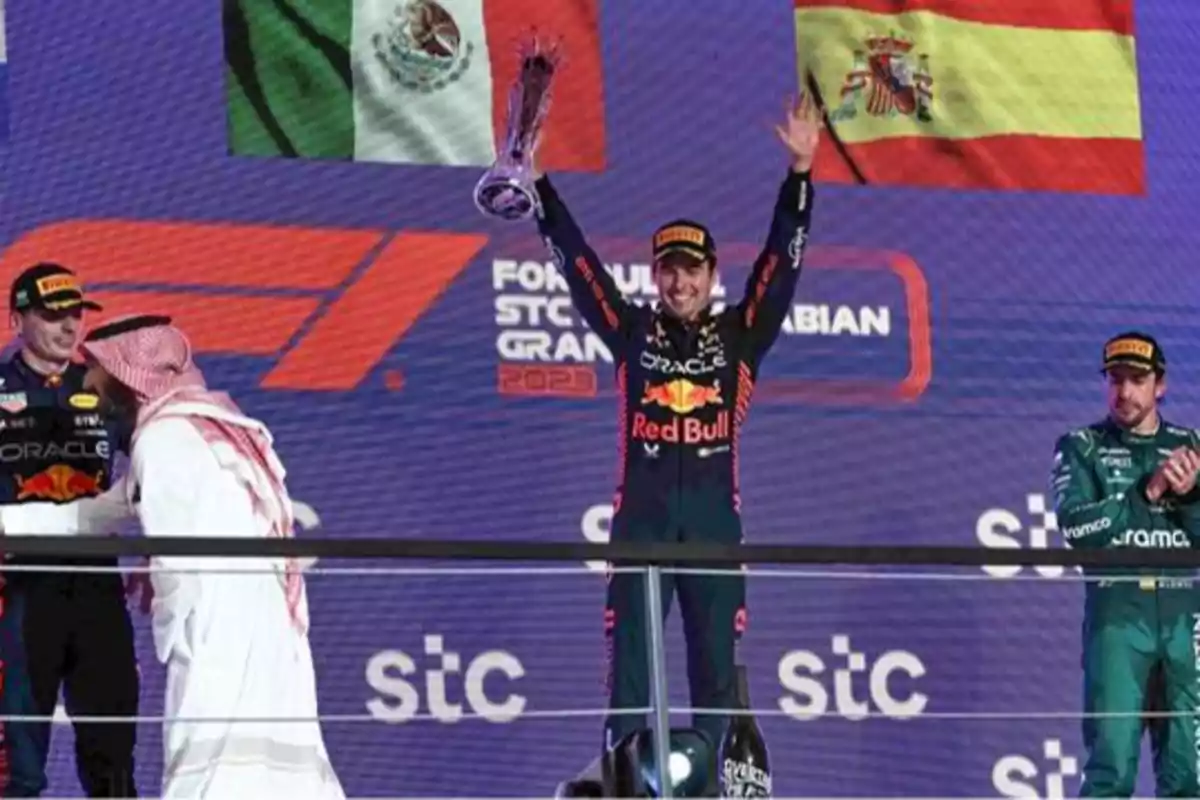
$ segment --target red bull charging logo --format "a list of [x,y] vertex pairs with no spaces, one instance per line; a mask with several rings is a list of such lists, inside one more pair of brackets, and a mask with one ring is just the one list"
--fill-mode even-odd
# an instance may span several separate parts
[[29,477],[16,476],[17,488],[17,500],[38,499],[60,502],[68,501],[81,497],[98,494],[101,488],[104,472],[100,471],[93,474],[84,473],[64,464],[57,464]]
[[686,414],[709,405],[720,405],[722,401],[719,380],[711,386],[698,385],[686,379],[676,379],[664,384],[652,384],[647,382],[641,405],[649,405],[653,404],[666,407],[678,414]]

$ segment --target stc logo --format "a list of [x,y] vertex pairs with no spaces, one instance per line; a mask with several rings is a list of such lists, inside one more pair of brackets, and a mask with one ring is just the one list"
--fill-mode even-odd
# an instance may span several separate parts
[[[914,688],[915,682],[926,674],[926,667],[915,654],[902,650],[886,651],[870,662],[865,653],[853,651],[848,634],[834,634],[831,639],[831,657],[823,657],[814,651],[791,650],[779,662],[778,673],[780,684],[786,693],[778,701],[779,708],[794,719],[806,721],[816,719],[829,712],[831,706],[830,687],[832,683],[832,708],[836,715],[848,720],[859,721],[873,715],[896,719],[907,719],[920,716],[929,701],[928,696]],[[861,686],[863,678],[866,683],[866,698],[862,699],[855,686]]]
[[[869,661],[866,654],[852,650],[849,634],[834,634],[831,638],[829,652],[825,655],[809,650],[791,650],[782,657],[778,666],[778,678],[784,693],[778,700],[779,708],[794,719],[806,721],[819,718],[832,710],[840,717],[856,721],[865,719],[874,714],[896,719],[906,719],[919,716],[928,705],[929,697],[915,688],[916,681],[926,675],[926,666],[916,654],[902,650],[888,651]],[[591,543],[607,543],[611,535],[612,505],[605,504],[590,507],[583,515],[581,528],[584,538]],[[593,572],[604,573],[606,566],[604,561],[593,561],[586,564]]]
[[[981,514],[976,523],[976,537],[984,547],[999,549],[1021,549],[1025,547],[1044,550],[1050,548],[1052,535],[1059,532],[1057,517],[1048,504],[1045,495],[1036,493],[1026,495],[1026,520],[1009,510],[1000,508],[988,509]],[[981,567],[988,574],[997,578],[1012,578],[1020,574],[1024,568],[1018,565],[992,566]],[[1054,565],[1040,565],[1032,568],[1038,575],[1049,578],[1060,578],[1064,573],[1065,567]],[[1082,570],[1078,567],[1074,567],[1076,573]]]
[[[610,541],[613,512],[613,506],[609,504],[591,506],[584,512],[581,522],[581,531],[586,541],[595,544],[606,544]],[[586,565],[590,570],[601,574],[605,573],[607,564],[603,561],[587,561]]]
[[[405,723],[420,715],[423,690],[427,715],[443,723],[456,723],[464,717],[464,704],[451,699],[450,692],[462,697],[470,712],[491,723],[508,723],[517,719],[526,707],[526,696],[511,692],[511,684],[525,675],[523,664],[511,653],[501,650],[483,652],[463,666],[463,657],[458,653],[445,649],[443,635],[429,634],[424,636],[424,653],[432,662],[422,670],[411,656],[400,650],[379,651],[368,660],[365,672],[368,685],[379,694],[365,703],[374,719],[388,723]],[[509,693],[501,698],[488,697],[485,684],[492,673],[501,673],[510,683]],[[450,677],[462,674],[461,689],[452,688]]]
[[1042,755],[1038,761],[1022,755],[1006,755],[996,762],[992,771],[992,782],[995,789],[1002,797],[1015,798],[1044,798],[1048,800],[1058,800],[1075,795],[1075,791],[1067,792],[1066,778],[1078,778],[1079,772],[1077,758],[1064,754],[1060,739],[1048,739],[1043,742]]

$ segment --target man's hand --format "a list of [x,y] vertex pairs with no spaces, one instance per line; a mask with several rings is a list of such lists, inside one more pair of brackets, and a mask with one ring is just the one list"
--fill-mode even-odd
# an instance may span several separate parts
[[821,117],[815,101],[805,93],[798,102],[789,101],[784,122],[780,125],[775,126],[776,133],[791,155],[792,161],[791,167],[793,171],[800,173],[809,171],[813,165],[819,142],[822,123]]
[[[293,517],[295,524],[304,530],[312,530],[321,526],[321,520],[315,509],[309,504],[293,499],[292,503]],[[316,564],[318,559],[314,556],[298,559],[301,570],[306,570]]]
[[1187,494],[1196,486],[1197,478],[1200,473],[1200,454],[1187,446],[1174,451],[1161,468],[1168,488],[1177,495],[1182,496]]
[[1169,491],[1179,496],[1185,495],[1195,487],[1200,470],[1200,454],[1191,448],[1184,447],[1174,450],[1154,473],[1147,485],[1146,492],[1147,499],[1156,503]]
[[305,530],[311,530],[320,526],[321,522],[320,518],[315,509],[309,504],[292,499],[293,516],[295,523]]

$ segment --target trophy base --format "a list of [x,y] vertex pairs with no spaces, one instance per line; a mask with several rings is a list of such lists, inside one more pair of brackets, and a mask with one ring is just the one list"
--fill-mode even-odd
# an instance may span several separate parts
[[485,175],[476,187],[474,197],[477,208],[485,215],[508,221],[518,221],[531,218],[535,213],[539,205],[539,199],[533,187],[513,178],[498,178],[493,175]]

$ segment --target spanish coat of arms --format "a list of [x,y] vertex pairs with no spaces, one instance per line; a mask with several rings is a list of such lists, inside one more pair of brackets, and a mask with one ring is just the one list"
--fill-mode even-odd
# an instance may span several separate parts
[[911,53],[914,47],[914,41],[890,35],[869,37],[865,43],[866,49],[855,50],[852,68],[847,74],[840,95],[840,106],[830,114],[833,121],[856,118],[861,104],[866,113],[877,117],[911,116],[921,122],[932,122],[933,80],[929,70],[929,56],[921,53],[914,64]]

